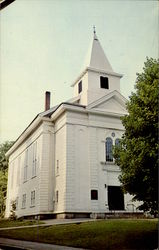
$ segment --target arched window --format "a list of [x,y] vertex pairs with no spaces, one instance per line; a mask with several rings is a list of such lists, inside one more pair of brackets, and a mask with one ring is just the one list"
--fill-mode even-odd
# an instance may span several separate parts
[[113,160],[112,148],[113,142],[111,138],[109,137],[107,137],[106,140],[106,161],[108,162],[112,162]]
[[118,137],[115,141],[115,146],[119,146],[120,142],[120,139]]

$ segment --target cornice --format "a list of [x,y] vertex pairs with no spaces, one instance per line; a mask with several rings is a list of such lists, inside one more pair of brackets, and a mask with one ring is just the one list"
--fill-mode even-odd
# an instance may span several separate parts
[[91,67],[86,67],[80,74],[76,79],[71,85],[72,88],[82,77],[83,77],[85,73],[89,71],[94,72],[101,74],[109,75],[114,76],[121,78],[123,77],[123,75],[112,71],[108,71],[100,69],[96,69]]

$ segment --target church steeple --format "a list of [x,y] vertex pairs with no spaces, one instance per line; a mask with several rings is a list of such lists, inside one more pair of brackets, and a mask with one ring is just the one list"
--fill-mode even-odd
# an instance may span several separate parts
[[95,26],[94,27],[93,36],[93,40],[90,50],[89,48],[89,52],[87,60],[87,65],[85,66],[100,70],[103,70],[113,72],[112,66],[110,64],[107,58],[101,45],[99,41],[96,33]]
[[85,68],[76,80],[71,86],[74,87],[74,97],[78,96],[79,94],[80,98],[79,104],[87,105],[96,100],[102,97],[112,91],[116,90],[120,92],[120,79],[122,75],[114,72],[112,67],[107,58],[102,47],[96,34],[96,31],[94,26],[93,35],[93,41],[89,50],[89,52],[87,55],[87,59],[85,64]]

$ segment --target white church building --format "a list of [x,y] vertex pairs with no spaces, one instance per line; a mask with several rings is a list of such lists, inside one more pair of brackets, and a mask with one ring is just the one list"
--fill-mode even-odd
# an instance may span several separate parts
[[50,109],[50,93],[46,91],[46,110],[35,117],[35,118],[18,138],[7,154],[9,158],[8,186],[7,190],[6,211],[6,217],[9,217],[12,201],[16,201],[16,213],[18,217],[25,217],[39,215],[42,217],[69,218],[82,217],[102,217],[113,214],[137,212],[137,203],[132,202],[132,196],[128,194],[123,194],[118,177],[120,174],[120,168],[115,164],[112,153],[112,149],[113,145],[118,144],[124,130],[120,117],[127,114],[125,106],[126,99],[120,94],[120,80],[123,75],[114,72],[112,67],[103,51],[95,32],[94,33],[93,40],[87,65],[71,86],[73,89],[73,98]]

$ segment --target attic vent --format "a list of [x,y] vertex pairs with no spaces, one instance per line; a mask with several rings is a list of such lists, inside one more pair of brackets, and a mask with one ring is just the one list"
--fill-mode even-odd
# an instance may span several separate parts
[[100,79],[100,87],[105,89],[109,89],[109,81],[107,77],[105,77],[101,76]]
[[81,80],[78,84],[78,93],[82,92],[82,82]]

